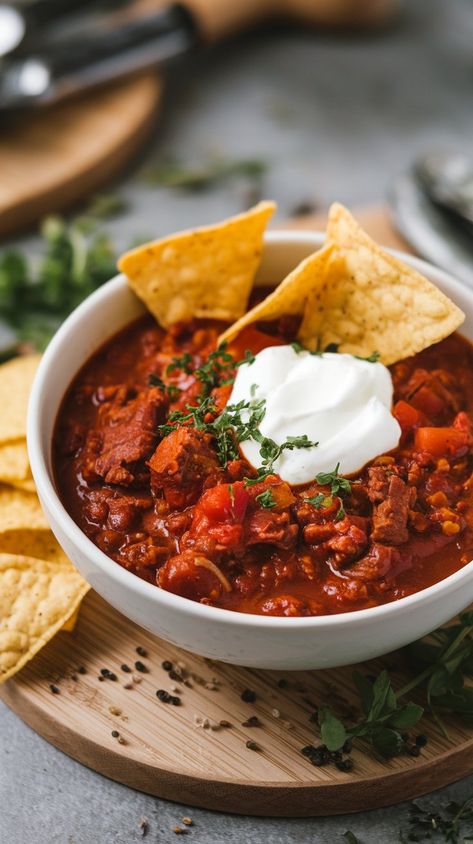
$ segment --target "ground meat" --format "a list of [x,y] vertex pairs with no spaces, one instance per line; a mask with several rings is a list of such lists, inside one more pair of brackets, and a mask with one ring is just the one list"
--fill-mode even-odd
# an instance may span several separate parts
[[396,475],[390,475],[386,498],[374,507],[372,538],[375,542],[396,545],[402,544],[407,541],[409,537],[407,523],[410,504],[412,500],[411,490],[403,480]]
[[124,400],[124,394],[120,392],[118,400],[112,399],[102,406],[107,410],[98,416],[99,425],[89,431],[84,448],[82,474],[87,483],[102,480],[107,483],[128,486],[146,477],[145,462],[152,452],[157,440],[157,426],[164,420],[167,406],[167,401],[161,389],[155,388],[147,390],[128,400]]
[[298,528],[297,524],[292,523],[288,512],[283,512],[279,513],[269,510],[257,510],[248,518],[246,539],[247,545],[263,543],[270,543],[282,548],[288,549],[295,544],[298,534]]
[[311,607],[310,603],[292,595],[282,595],[273,598],[269,598],[261,603],[259,610],[262,614],[283,617],[295,617],[317,615],[321,608],[316,606]]
[[148,464],[151,471],[151,489],[156,496],[163,494],[171,507],[178,509],[194,504],[201,494],[206,481],[212,480],[216,483],[220,474],[216,454],[212,447],[209,435],[199,430],[180,426],[166,436],[157,447]]

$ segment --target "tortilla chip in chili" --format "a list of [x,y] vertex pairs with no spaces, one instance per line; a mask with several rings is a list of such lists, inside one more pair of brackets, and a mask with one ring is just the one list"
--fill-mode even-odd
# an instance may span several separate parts
[[382,362],[388,365],[416,353],[448,336],[464,321],[464,313],[431,282],[415,270],[383,250],[372,241],[343,206],[335,203],[330,210],[326,244],[322,249],[305,259],[276,289],[273,293],[225,332],[219,340],[230,339],[238,334],[244,326],[259,320],[271,320],[288,313],[303,316],[297,338],[310,349],[323,349],[330,343],[336,343],[341,351],[367,357],[377,350]]
[[5,681],[23,667],[63,626],[74,614],[89,587],[68,560],[52,562],[32,557],[0,553],[0,683]]
[[26,420],[29,395],[33,379],[40,360],[40,355],[26,355],[14,359],[0,366],[0,406],[2,410],[0,417],[0,443],[15,440],[26,436]]
[[271,202],[262,202],[248,211],[217,224],[175,234],[133,250],[121,257],[118,268],[127,275],[131,287],[162,326],[167,327],[176,322],[194,317],[205,317],[234,321],[245,312],[254,277],[262,255],[264,230],[276,206]]

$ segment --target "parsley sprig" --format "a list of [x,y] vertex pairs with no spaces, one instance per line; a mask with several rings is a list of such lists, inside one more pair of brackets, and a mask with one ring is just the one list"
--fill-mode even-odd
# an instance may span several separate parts
[[334,497],[340,498],[340,504],[334,521],[339,521],[345,517],[346,512],[341,499],[351,494],[351,482],[346,478],[340,475],[338,471],[340,464],[339,462],[332,472],[321,472],[316,475],[316,481],[323,486],[330,486],[331,491],[331,495],[325,495],[322,493],[318,493],[311,497],[307,497],[303,500],[318,509],[327,508],[332,506]]

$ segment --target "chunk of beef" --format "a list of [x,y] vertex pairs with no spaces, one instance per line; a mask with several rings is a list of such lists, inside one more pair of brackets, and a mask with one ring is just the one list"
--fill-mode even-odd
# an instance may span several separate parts
[[151,489],[156,496],[163,494],[171,507],[177,509],[183,508],[196,502],[202,492],[205,482],[211,479],[217,480],[220,474],[216,454],[212,448],[210,436],[202,431],[186,427],[178,427],[164,438],[158,446],[148,463],[151,471]]
[[355,580],[369,581],[376,580],[386,577],[391,570],[400,563],[401,555],[398,549],[392,546],[373,543],[367,554],[356,562],[352,567],[343,570],[344,575]]
[[297,540],[298,532],[298,525],[292,522],[289,514],[287,511],[279,513],[269,510],[257,510],[250,515],[247,524],[247,532],[246,537],[247,545],[266,543],[273,544],[281,548],[287,549],[293,546]]
[[391,545],[398,545],[407,541],[409,536],[407,526],[408,515],[412,495],[411,490],[401,478],[394,474],[389,477],[386,498],[375,506],[373,514],[373,523],[372,538],[375,542],[379,542]]
[[155,388],[141,392],[135,397],[123,402],[120,394],[120,400],[107,402],[107,412],[99,416],[99,425],[88,432],[83,454],[83,476],[86,481],[93,482],[102,479],[107,483],[128,486],[143,479],[145,472],[145,462],[153,452],[157,438],[157,426],[164,421],[167,405],[167,401],[161,389]]
[[338,569],[357,559],[367,547],[368,519],[357,515],[347,515],[342,519],[321,524],[309,524],[303,529],[304,539],[307,543],[319,549],[324,557],[329,556],[333,566]]
[[368,484],[367,484],[369,500],[374,504],[378,504],[386,499],[388,493],[389,483],[389,477],[384,466],[371,466],[368,470]]

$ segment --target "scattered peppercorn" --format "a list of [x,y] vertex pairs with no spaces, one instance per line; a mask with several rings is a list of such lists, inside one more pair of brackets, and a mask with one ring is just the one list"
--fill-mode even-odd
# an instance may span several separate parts
[[126,664],[122,664],[121,666],[121,670],[125,673],[131,673],[131,668]]
[[137,646],[136,649],[136,653],[140,656],[145,658],[149,655],[148,654],[145,648],[141,646]]
[[106,679],[101,675],[99,675],[98,678],[99,681],[103,682]]
[[177,696],[170,696],[170,703],[175,706],[180,706],[181,704],[181,699]]
[[219,726],[223,728],[231,728],[232,726],[231,722],[230,722],[226,720],[220,720],[219,722]]
[[140,672],[143,673],[149,673],[149,669],[140,661],[136,661],[134,664],[135,669]]
[[246,743],[246,747],[251,750],[254,751],[261,751],[261,748],[255,741],[249,740]]
[[173,666],[172,662],[168,660],[164,660],[161,667],[167,672],[172,670]]
[[110,670],[106,668],[102,668],[101,670],[100,668],[100,673],[103,677],[107,677],[107,679],[110,675]]
[[343,772],[350,772],[353,768],[354,764],[352,759],[342,759],[344,760],[340,760],[335,763],[338,770],[342,771]]
[[119,737],[119,732],[115,729],[111,731],[111,733],[112,737],[117,738]]
[[421,752],[421,748],[417,745],[413,745],[413,746],[409,748],[408,752],[410,756],[415,757],[419,757]]
[[59,687],[53,684],[51,684],[49,685],[50,691],[54,694],[60,694],[60,690]]
[[254,703],[256,699],[256,694],[253,690],[246,688],[241,694],[241,700],[246,703]]
[[247,727],[257,727],[261,725],[261,723],[256,715],[254,715],[249,717],[246,721],[242,722],[242,726]]
[[117,681],[118,679],[117,675],[115,673],[111,672],[109,672],[108,677],[109,680],[113,681]]
[[425,734],[421,734],[416,737],[415,742],[416,745],[421,748],[425,746],[427,746],[426,745],[428,741],[427,736],[423,735]]
[[78,673],[82,675],[86,674],[87,672],[85,667],[84,666],[80,666],[78,669]]
[[171,668],[171,670],[169,670],[169,678],[174,681],[181,681],[182,679],[182,675],[175,670]]
[[71,677],[72,680],[76,682],[78,681],[78,678],[76,674],[72,674]]
[[168,703],[170,702],[172,696],[167,691],[163,689],[160,689],[156,691],[156,695],[161,702]]

